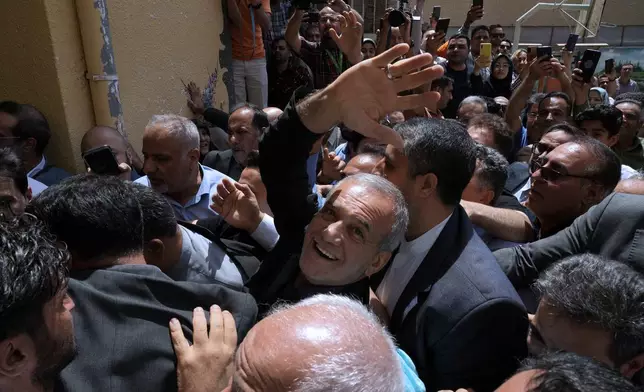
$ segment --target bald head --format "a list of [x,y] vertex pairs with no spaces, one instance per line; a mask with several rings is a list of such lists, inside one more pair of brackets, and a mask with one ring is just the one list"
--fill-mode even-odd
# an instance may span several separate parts
[[273,122],[279,118],[283,112],[281,109],[274,107],[268,107],[263,109],[263,112],[267,115],[269,122]]
[[251,390],[289,391],[298,392],[336,391],[341,392],[349,391],[396,392],[404,390],[404,379],[393,341],[374,315],[358,302],[346,297],[330,295],[318,295],[295,304],[282,307],[257,324],[249,333],[240,346],[236,355],[232,391]]
[[346,176],[350,176],[359,173],[371,173],[383,156],[376,153],[362,153],[355,156],[348,162],[343,170],[343,172]]
[[118,163],[124,163],[131,164],[131,160],[128,153],[128,144],[125,138],[114,128],[106,126],[96,126],[87,131],[84,135],[81,141],[81,154],[83,155],[88,151],[95,148],[103,146],[109,146],[115,155]]

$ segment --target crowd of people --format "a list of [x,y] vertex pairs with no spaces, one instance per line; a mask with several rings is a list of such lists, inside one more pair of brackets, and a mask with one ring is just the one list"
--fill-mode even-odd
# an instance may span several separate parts
[[[87,131],[80,142],[88,173],[73,175],[47,161],[51,131],[45,116],[31,104],[0,101],[0,354],[0,391],[352,392],[457,391],[541,392],[638,391],[644,383],[644,138],[644,97],[632,79],[632,64],[588,80],[565,49],[560,60],[513,49],[501,26],[474,25],[485,14],[482,6],[472,6],[459,33],[447,39],[434,20],[424,25],[419,50],[411,39],[413,9],[399,26],[391,26],[390,9],[383,15],[376,40],[363,39],[363,17],[342,0],[332,0],[318,11],[308,3],[260,0],[227,0],[227,18],[232,36],[234,103],[229,113],[207,106],[196,83],[186,85],[192,119],[170,114],[152,116],[143,134],[141,155],[116,129],[100,125]],[[491,43],[490,57],[480,49]]]

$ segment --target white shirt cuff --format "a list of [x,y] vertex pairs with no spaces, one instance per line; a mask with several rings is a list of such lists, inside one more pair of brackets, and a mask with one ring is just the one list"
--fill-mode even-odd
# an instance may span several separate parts
[[264,217],[255,231],[250,236],[256,241],[267,251],[273,250],[279,239],[279,235],[275,227],[274,221],[272,217],[267,214],[264,214]]

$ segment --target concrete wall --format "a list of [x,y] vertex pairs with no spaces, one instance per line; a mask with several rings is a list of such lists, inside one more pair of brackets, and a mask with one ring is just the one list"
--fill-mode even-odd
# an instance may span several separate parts
[[49,1],[45,0],[23,0],[19,2],[3,1],[0,7],[0,67],[0,100],[9,99],[32,104],[39,108],[49,120],[53,133],[46,155],[55,163],[69,170],[80,168],[79,138],[93,123],[93,114],[87,84],[84,78],[85,66],[77,25],[74,0]]
[[220,50],[224,50],[220,37],[224,29],[221,0],[164,1],[160,0],[109,0],[110,22],[123,107],[125,129],[136,150],[140,151],[142,134],[145,126],[153,114],[173,113],[191,116],[183,90],[182,80],[187,84],[191,79],[204,90],[212,73],[218,72],[218,77],[215,92],[215,106],[224,110],[228,109],[228,92],[222,80],[225,69],[221,69],[219,64]]
[[[220,64],[220,51],[228,50],[221,43],[224,30],[221,0],[187,0],[181,1],[143,0],[108,0],[108,6],[126,130],[136,150],[140,151],[143,128],[153,114],[177,113],[189,116],[181,78],[186,82],[193,80],[204,90],[214,73],[219,74],[215,89],[214,106],[228,110],[228,91],[222,79],[226,71]],[[53,135],[50,146],[46,152],[53,162],[71,171],[84,170],[80,155],[80,140],[85,131],[95,124],[89,84],[85,77],[86,69],[75,2],[93,0],[31,0],[9,1],[1,0],[0,8],[0,100],[10,99],[35,105],[44,112],[51,124]]]
[[[479,22],[488,25],[497,23],[507,27],[514,24],[516,19],[540,1],[536,0],[485,0],[485,17]],[[605,11],[601,21],[621,25],[643,25],[642,16],[644,12],[644,0],[607,0]],[[450,18],[452,26],[460,26],[464,20],[472,2],[468,0],[445,1],[437,0],[426,0],[424,14],[428,19],[434,5],[441,5],[441,17]],[[540,11],[523,24],[526,26],[567,26],[575,23],[563,17],[559,11]],[[581,0],[568,0],[568,3],[581,3]],[[541,2],[556,2],[553,0],[541,0]]]

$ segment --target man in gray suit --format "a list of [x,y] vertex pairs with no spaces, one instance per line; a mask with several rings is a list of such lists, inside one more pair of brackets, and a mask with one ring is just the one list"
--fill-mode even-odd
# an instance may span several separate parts
[[499,250],[494,253],[501,267],[516,288],[527,288],[537,279],[540,273],[559,260],[576,254],[591,253],[627,263],[640,271],[644,271],[644,248],[642,244],[644,240],[644,196],[618,193],[614,193],[574,221],[571,226],[548,238],[518,247]]
[[76,305],[73,315],[78,354],[74,361],[62,371],[57,391],[177,391],[174,353],[168,337],[167,325],[171,318],[177,318],[191,336],[192,310],[196,307],[208,308],[214,304],[231,313],[235,319],[240,340],[244,337],[254,322],[257,309],[254,299],[246,292],[221,285],[174,281],[154,266],[146,264],[144,253],[151,250],[144,247],[145,217],[134,187],[138,185],[109,176],[82,175],[68,179],[40,194],[31,204],[28,211],[43,220],[60,241],[65,242],[72,256],[69,292]]

